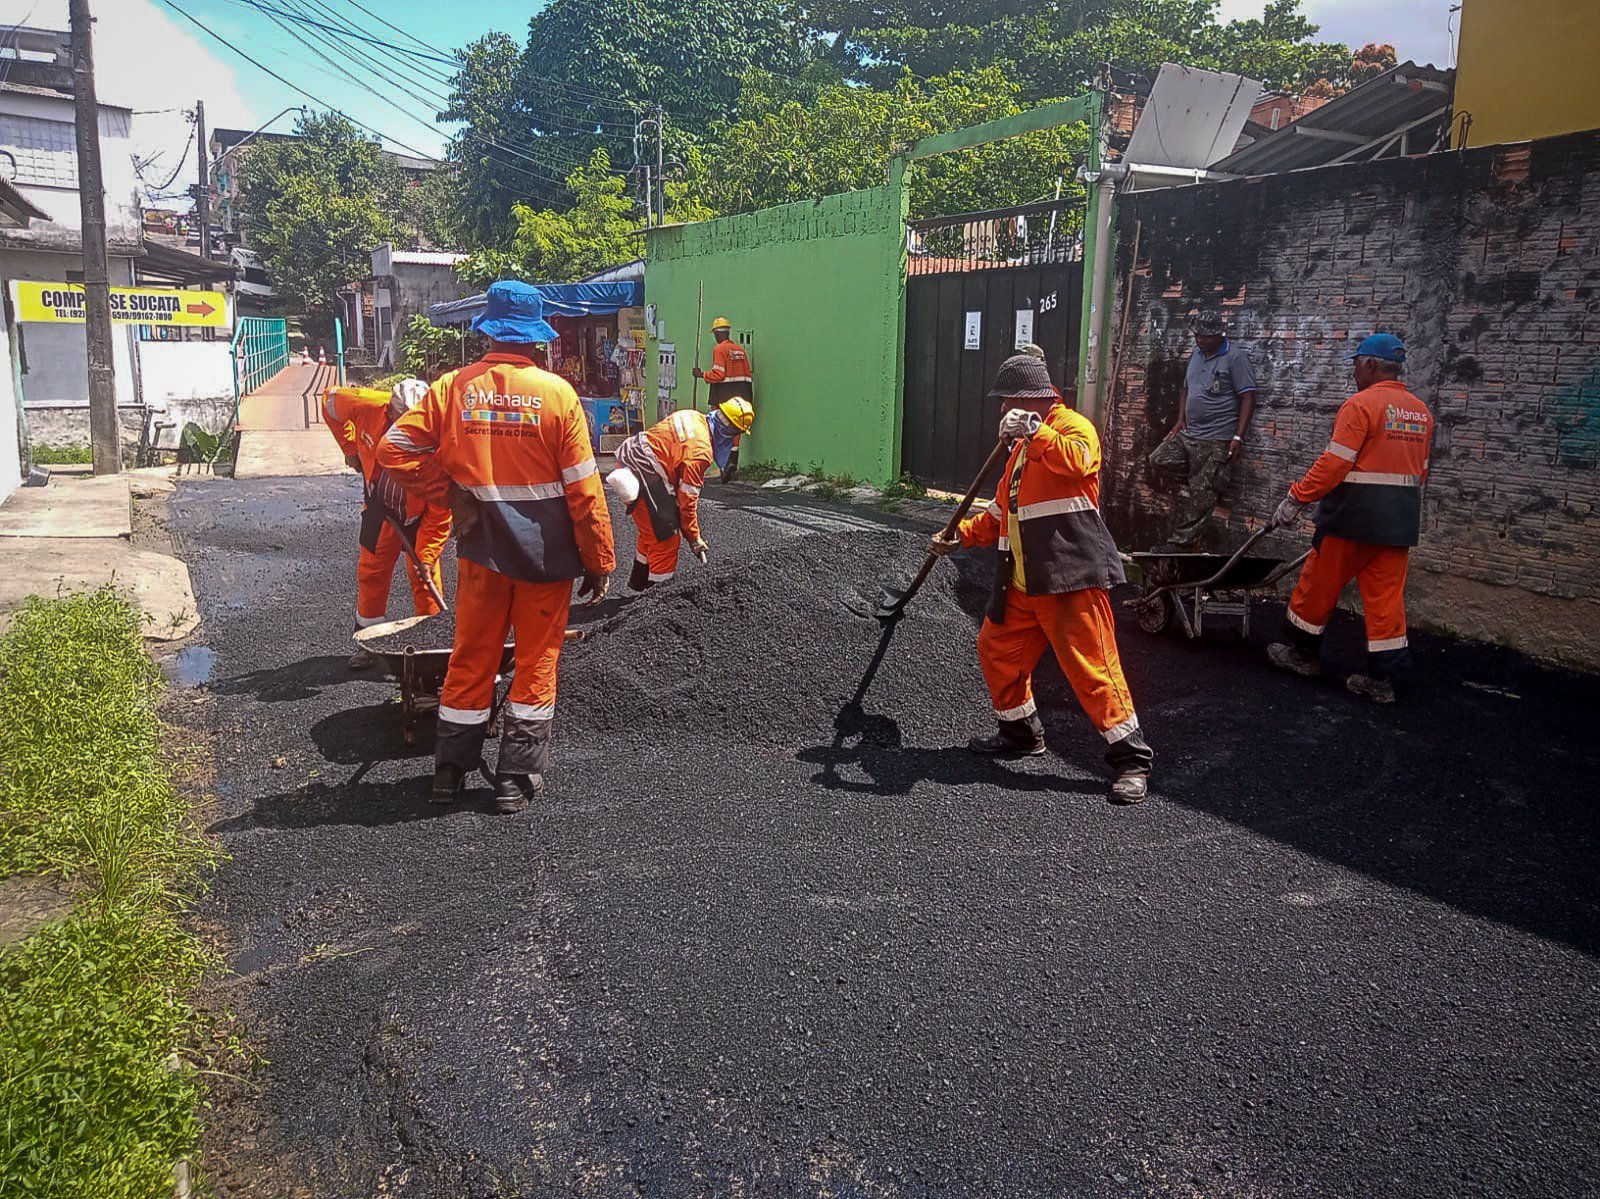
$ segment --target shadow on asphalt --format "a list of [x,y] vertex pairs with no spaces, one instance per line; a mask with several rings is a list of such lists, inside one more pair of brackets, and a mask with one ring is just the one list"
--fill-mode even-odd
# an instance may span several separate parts
[[293,791],[257,799],[248,813],[210,825],[206,832],[221,835],[237,834],[256,829],[303,829],[332,826],[382,827],[447,817],[463,812],[491,812],[493,791],[479,782],[469,786],[463,803],[448,806],[434,805],[429,798],[431,771],[400,782],[333,785],[317,782]]
[[335,655],[320,655],[282,666],[214,680],[209,685],[210,689],[221,694],[246,694],[264,703],[296,702],[312,698],[326,688],[373,677],[373,672],[358,673],[348,670],[346,657]]
[[434,726],[431,717],[418,722],[415,745],[405,744],[402,731],[402,708],[396,701],[339,710],[313,724],[308,731],[319,752],[328,762],[343,765],[357,765],[431,757],[434,738]]

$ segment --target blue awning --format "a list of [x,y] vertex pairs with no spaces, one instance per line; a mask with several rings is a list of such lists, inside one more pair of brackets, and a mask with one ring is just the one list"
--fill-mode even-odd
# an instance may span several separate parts
[[[644,302],[644,288],[642,280],[536,285],[544,301],[546,316],[562,316],[569,317],[612,314],[623,308],[640,307]],[[428,320],[436,327],[467,325],[485,306],[485,295],[479,295],[432,305],[427,310]]]

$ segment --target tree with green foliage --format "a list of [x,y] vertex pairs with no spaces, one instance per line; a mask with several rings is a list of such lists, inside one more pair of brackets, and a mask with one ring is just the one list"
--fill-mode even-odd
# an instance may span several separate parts
[[511,208],[531,196],[532,165],[497,147],[524,140],[523,124],[518,115],[516,88],[523,55],[518,43],[506,33],[489,33],[459,51],[460,64],[451,89],[449,104],[438,114],[440,119],[464,124],[449,144],[448,157],[454,168],[450,181],[453,224],[468,244],[483,246],[498,245],[511,236]]
[[515,229],[507,249],[489,249],[473,255],[458,268],[458,276],[469,286],[483,287],[497,278],[520,278],[537,282],[571,282],[603,269],[628,262],[642,254],[642,241],[624,178],[612,173],[610,161],[604,150],[596,150],[588,163],[568,176],[567,185],[576,199],[571,207],[561,212],[518,203],[512,211]]
[[329,113],[305,115],[296,126],[297,140],[260,141],[243,152],[241,170],[244,186],[240,208],[247,242],[259,255],[282,301],[290,309],[324,321],[333,314],[337,287],[370,273],[370,251],[395,234],[394,214],[401,209],[405,180],[393,161],[344,117]]
[[[797,89],[770,76],[751,75],[736,118],[707,157],[701,199],[718,212],[744,211],[884,183],[890,158],[928,135],[1012,115],[1022,110],[1019,86],[996,67],[920,81],[906,73],[886,92],[840,83]],[[1005,206],[1052,198],[1059,183],[1065,196],[1082,194],[1071,170],[1084,154],[1087,132],[1080,126],[1069,126],[1010,139],[916,164],[910,176],[911,207],[914,217]]]

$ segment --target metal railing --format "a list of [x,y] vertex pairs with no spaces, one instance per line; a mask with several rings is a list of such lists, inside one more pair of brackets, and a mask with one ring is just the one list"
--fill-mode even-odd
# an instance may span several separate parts
[[1049,201],[1012,208],[938,217],[911,222],[907,226],[908,275],[942,274],[1077,261],[1082,258],[1082,213],[1079,204],[1062,201]]
[[289,364],[287,321],[282,319],[240,316],[232,346],[235,369],[235,403],[243,396],[255,390]]

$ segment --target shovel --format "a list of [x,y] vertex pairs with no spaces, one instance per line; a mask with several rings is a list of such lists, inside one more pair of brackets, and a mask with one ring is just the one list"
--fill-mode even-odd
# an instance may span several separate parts
[[449,611],[448,606],[444,598],[427,567],[423,564],[412,540],[399,520],[386,507],[382,514],[397,536],[404,551],[415,566],[427,590],[442,611]]
[[[939,556],[930,551],[919,570],[907,587],[902,590],[885,587],[872,615],[881,621],[896,621],[903,613],[904,606],[917,594],[929,575]],[[945,538],[953,536],[989,475],[1007,456],[1010,446],[1002,439],[993,448],[943,530]]]

